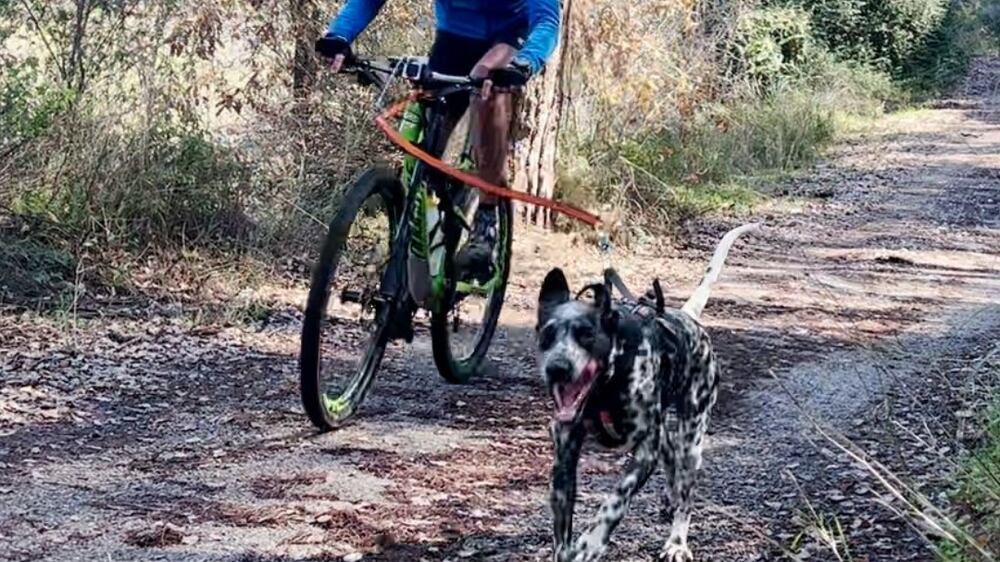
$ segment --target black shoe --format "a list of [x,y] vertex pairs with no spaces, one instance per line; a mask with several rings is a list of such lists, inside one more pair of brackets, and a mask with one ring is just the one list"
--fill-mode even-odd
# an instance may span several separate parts
[[494,273],[495,252],[498,239],[498,226],[497,207],[493,205],[480,205],[475,215],[470,236],[465,246],[460,249],[456,257],[456,264],[460,273],[459,278],[463,281],[475,280],[482,284],[486,284],[492,277]]

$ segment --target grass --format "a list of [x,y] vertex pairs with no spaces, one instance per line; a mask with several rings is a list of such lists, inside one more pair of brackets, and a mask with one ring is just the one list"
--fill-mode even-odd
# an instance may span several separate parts
[[[945,357],[924,366],[923,372],[932,373],[950,386],[932,391],[948,397],[934,403],[948,409],[930,406],[933,414],[917,419],[897,418],[887,410],[886,430],[893,436],[902,436],[926,453],[938,456],[934,467],[918,469],[926,479],[907,474],[910,469],[904,465],[900,470],[891,468],[876,458],[886,454],[871,452],[812,415],[784,385],[780,378],[776,379],[808,422],[829,447],[866,473],[882,492],[876,502],[907,524],[942,562],[997,562],[1000,551],[1000,395],[1000,344],[988,341],[972,355]],[[837,545],[847,546],[836,522],[810,509],[809,530],[821,539],[838,558]],[[900,396],[915,406],[926,404],[926,390],[899,386]],[[906,455],[889,462],[907,464]],[[959,457],[948,451],[967,451]],[[898,353],[908,353],[901,346]]]
[[[951,498],[966,520],[970,533],[987,551],[1000,552],[1000,399],[996,399],[980,421],[983,431],[982,445],[964,459],[957,475],[958,486]],[[944,542],[939,545],[938,556],[943,562],[976,562],[989,559],[968,545],[957,542]]]
[[768,189],[757,189],[810,166],[837,137],[881,116],[886,103],[900,95],[887,76],[863,66],[853,65],[819,55],[809,70],[769,85],[765,92],[747,91],[743,96],[702,106],[694,115],[680,122],[664,124],[663,128],[610,143],[570,133],[557,187],[561,198],[594,208],[603,203],[603,213],[627,218],[633,230],[668,231],[691,218],[712,213],[745,211],[766,200]]
[[150,131],[115,131],[101,119],[80,113],[73,122],[49,133],[34,151],[16,164],[35,170],[35,174],[15,175],[12,179],[7,204],[17,215],[50,222],[74,239],[96,237],[126,247],[141,247],[149,242],[182,243],[201,238],[217,240],[242,236],[247,227],[242,212],[244,182],[240,165],[198,131],[157,125]]

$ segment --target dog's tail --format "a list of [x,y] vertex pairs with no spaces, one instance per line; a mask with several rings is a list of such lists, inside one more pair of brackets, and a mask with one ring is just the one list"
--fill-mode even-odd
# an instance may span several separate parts
[[720,276],[729,251],[736,240],[744,234],[759,229],[760,223],[750,223],[731,230],[724,236],[717,247],[709,264],[706,273],[698,287],[681,309],[694,319],[699,319],[708,300],[711,289]]

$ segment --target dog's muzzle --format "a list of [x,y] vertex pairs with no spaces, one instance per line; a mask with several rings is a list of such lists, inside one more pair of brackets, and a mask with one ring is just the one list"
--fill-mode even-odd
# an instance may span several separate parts
[[573,365],[569,360],[560,358],[551,361],[546,365],[545,374],[547,380],[550,387],[559,384],[564,384],[571,381],[573,374]]
[[555,420],[562,423],[569,423],[575,421],[579,415],[600,373],[600,364],[596,359],[591,359],[576,378],[573,378],[573,367],[567,360],[563,366],[563,361],[558,360],[546,366],[546,374],[556,407]]

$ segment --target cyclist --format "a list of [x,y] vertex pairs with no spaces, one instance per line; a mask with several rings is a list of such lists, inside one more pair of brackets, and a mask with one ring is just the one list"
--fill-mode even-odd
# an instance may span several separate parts
[[[514,87],[522,86],[534,75],[541,71],[546,60],[554,50],[560,34],[560,0],[435,0],[436,36],[429,55],[429,67],[435,72],[486,79],[480,95],[472,101],[475,114],[473,136],[474,155],[480,177],[495,185],[505,185],[512,107],[511,93],[491,86],[493,82]],[[498,233],[497,226],[496,199],[482,193],[469,241],[455,259],[463,274],[485,282],[491,276]],[[386,0],[348,0],[330,24],[320,53],[333,59],[331,70],[338,72],[351,55],[350,45],[375,17]],[[469,99],[459,99],[451,104],[455,112],[452,117],[456,122],[468,107]]]

